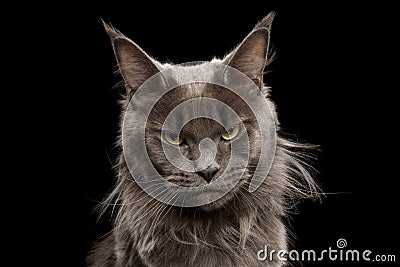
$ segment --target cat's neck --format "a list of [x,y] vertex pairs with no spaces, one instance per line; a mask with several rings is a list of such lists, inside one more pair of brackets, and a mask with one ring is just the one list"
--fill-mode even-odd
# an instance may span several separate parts
[[[156,202],[147,204],[147,209],[154,208],[153,212],[144,213],[140,212],[143,203],[134,207],[138,212],[121,217],[126,221],[118,221],[115,234],[119,244],[126,244],[139,254],[140,258],[150,260],[158,258],[156,254],[160,251],[184,251],[193,258],[184,263],[192,267],[193,261],[202,262],[203,266],[207,266],[207,255],[214,254],[222,254],[215,259],[227,259],[220,265],[227,266],[258,266],[255,252],[267,245],[277,249],[286,249],[286,237],[283,223],[278,216],[273,216],[268,208],[262,209],[256,206],[246,206],[244,201],[239,198],[242,204],[241,209],[234,209],[234,203],[229,203],[226,207],[208,212],[193,208],[183,208],[157,205]],[[163,259],[167,259],[166,262],[172,262],[176,260],[172,254],[166,254]],[[129,254],[129,250],[123,253]]]

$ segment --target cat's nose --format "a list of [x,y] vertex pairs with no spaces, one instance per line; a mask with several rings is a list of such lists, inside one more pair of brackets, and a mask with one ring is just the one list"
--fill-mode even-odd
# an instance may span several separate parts
[[210,166],[203,170],[196,172],[199,174],[205,179],[207,183],[210,183],[213,177],[219,169],[219,164],[214,161]]

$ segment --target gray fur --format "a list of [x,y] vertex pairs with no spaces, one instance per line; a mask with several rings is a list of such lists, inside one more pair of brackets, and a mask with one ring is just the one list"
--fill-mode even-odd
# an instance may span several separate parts
[[[203,207],[193,208],[181,208],[166,205],[152,198],[142,191],[131,176],[122,154],[116,167],[118,179],[113,190],[104,201],[100,208],[101,215],[111,207],[114,225],[113,229],[104,239],[97,243],[87,258],[88,266],[197,266],[201,267],[224,266],[283,266],[284,261],[262,262],[257,259],[257,252],[266,245],[276,250],[288,248],[288,237],[284,223],[295,203],[300,199],[316,196],[318,189],[311,176],[305,163],[306,153],[312,146],[295,143],[278,136],[277,149],[273,164],[268,176],[260,187],[251,194],[247,189],[259,155],[259,130],[250,112],[237,97],[227,90],[210,85],[195,84],[180,87],[165,96],[156,106],[149,118],[146,140],[151,159],[161,173],[167,177],[175,177],[175,182],[179,184],[185,183],[189,186],[196,186],[205,183],[197,173],[181,173],[167,163],[159,144],[159,125],[172,108],[185,100],[200,96],[210,97],[231,103],[237,113],[248,121],[245,124],[250,140],[250,163],[237,186],[223,198]],[[221,61],[242,71],[259,86],[271,107],[275,106],[268,97],[269,88],[263,86],[262,75],[267,59],[270,30],[274,12],[261,21],[239,46]],[[167,66],[159,63],[146,54],[134,43],[115,29],[105,24],[106,29],[111,39],[127,92],[126,97],[122,102],[123,112],[130,98],[137,88],[149,77]],[[195,134],[199,139],[212,135],[221,130],[217,124],[208,119],[196,119],[187,124],[187,132]],[[220,144],[218,160],[223,170],[229,145]],[[197,71],[206,71],[201,64],[184,67]],[[195,151],[188,150],[186,156],[196,158]],[[142,118],[131,118],[133,122]]]

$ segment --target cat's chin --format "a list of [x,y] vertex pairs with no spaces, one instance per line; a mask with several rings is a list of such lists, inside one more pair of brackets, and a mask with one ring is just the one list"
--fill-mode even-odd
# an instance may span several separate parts
[[210,212],[221,208],[224,206],[225,202],[220,203],[221,201],[222,200],[218,200],[213,202],[199,207],[199,209],[206,212]]
[[234,192],[230,192],[228,193],[222,197],[208,204],[197,207],[202,211],[209,212],[223,208],[226,204],[232,200],[234,196]]

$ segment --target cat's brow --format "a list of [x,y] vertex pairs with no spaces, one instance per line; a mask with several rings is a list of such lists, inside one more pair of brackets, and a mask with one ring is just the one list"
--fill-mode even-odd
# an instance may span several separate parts
[[[146,127],[148,131],[149,130],[154,131],[159,131],[162,129],[169,132],[173,132],[177,130],[177,129],[181,127],[177,127],[179,126],[173,127],[169,126],[160,122],[153,121],[153,122]],[[247,116],[246,117],[242,117],[241,116],[240,121],[234,120],[231,121],[226,123],[227,128],[233,127],[240,123],[247,124],[252,124],[256,121],[253,117]]]

